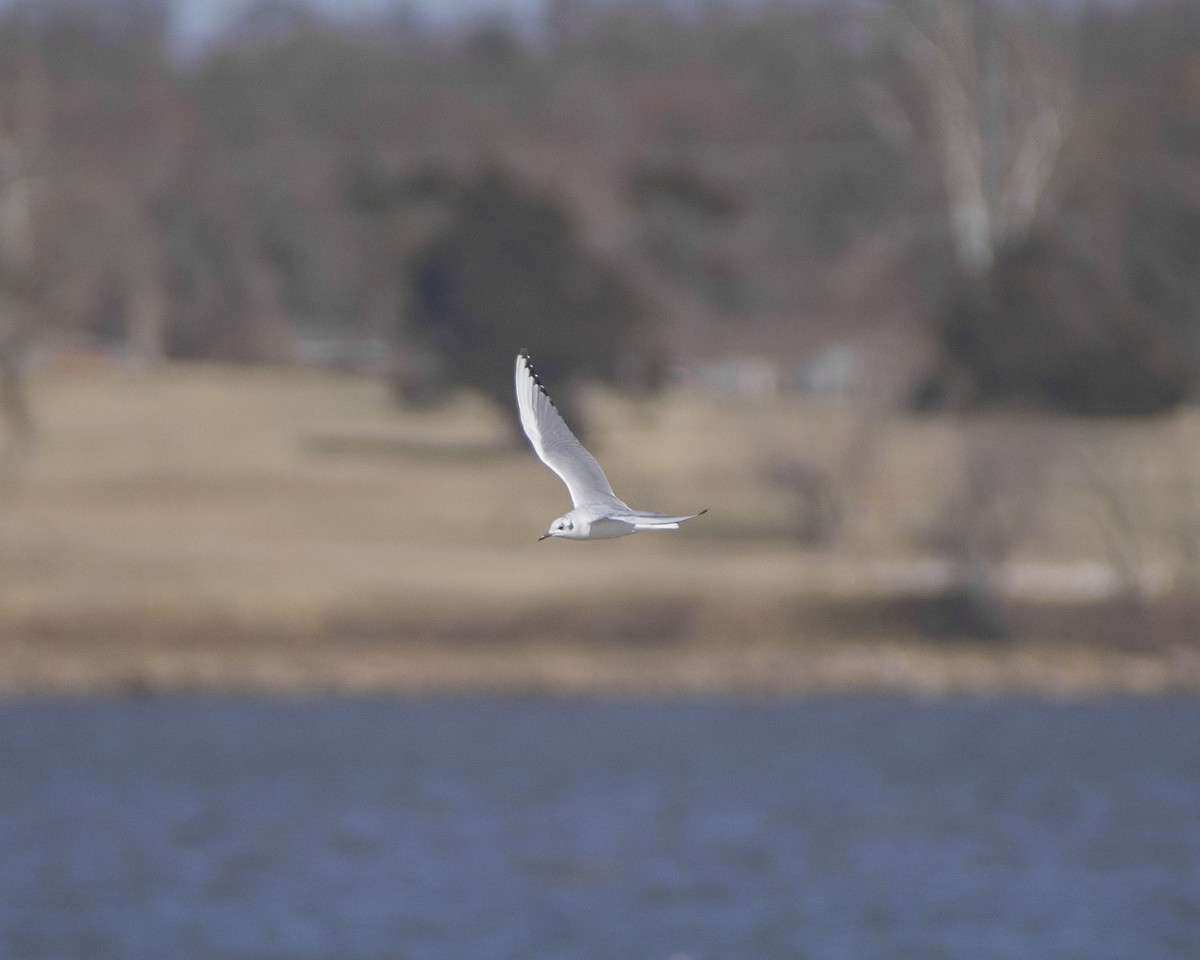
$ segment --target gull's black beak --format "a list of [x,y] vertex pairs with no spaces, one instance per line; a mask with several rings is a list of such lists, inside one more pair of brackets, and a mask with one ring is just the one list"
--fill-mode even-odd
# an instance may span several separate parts
[[544,534],[538,538],[538,542],[539,542],[550,537],[550,533],[545,533],[547,534]]

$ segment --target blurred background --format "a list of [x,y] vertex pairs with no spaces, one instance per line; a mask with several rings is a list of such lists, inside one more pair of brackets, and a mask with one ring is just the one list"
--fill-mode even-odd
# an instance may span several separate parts
[[[8,0],[0,3],[0,954],[25,960],[503,958],[1180,958],[1200,956],[1200,406],[1200,6],[1193,0],[344,0]],[[625,500],[651,510],[710,513],[676,533],[583,544],[536,540],[569,501],[519,433],[512,362],[522,346]]]
[[[1200,11],[1184,0],[1125,3],[807,3],[562,0],[505,4],[48,0],[0,7],[0,407],[4,431],[0,621],[13,649],[7,684],[167,682],[220,670],[226,651],[204,667],[200,649],[232,638],[286,651],[308,640],[317,678],[330,670],[328,642],[359,653],[400,640],[476,639],[758,641],[791,649],[820,641],[1010,641],[1071,646],[1082,661],[1101,648],[1145,653],[1140,683],[1195,682],[1200,597]],[[599,545],[531,544],[565,505],[564,491],[523,445],[512,408],[511,359],[526,345],[571,423],[595,448],[625,500],[664,510],[712,509],[684,536]],[[176,678],[151,676],[147,648],[160,647]],[[107,666],[87,660],[103,635]]]

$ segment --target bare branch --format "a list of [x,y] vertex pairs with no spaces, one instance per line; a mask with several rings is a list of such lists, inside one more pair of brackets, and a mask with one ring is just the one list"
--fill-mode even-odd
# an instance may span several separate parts
[[[1058,58],[1027,29],[985,21],[963,0],[913,9],[885,19],[925,98],[909,109],[928,112],[928,146],[938,164],[948,211],[948,228],[959,267],[969,274],[987,273],[999,244],[1028,236],[1040,214],[1066,135],[1071,86]],[[889,106],[875,94],[872,115],[887,135],[906,128],[881,107]],[[910,118],[909,129],[918,130],[922,125]]]

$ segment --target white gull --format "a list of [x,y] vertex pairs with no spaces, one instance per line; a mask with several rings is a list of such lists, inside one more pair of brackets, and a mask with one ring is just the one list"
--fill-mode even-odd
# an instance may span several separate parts
[[643,531],[675,530],[684,522],[708,511],[685,515],[669,515],[632,509],[614,495],[611,485],[597,462],[568,428],[534,369],[527,351],[522,350],[516,358],[515,383],[521,423],[538,457],[564,481],[572,500],[573,509],[553,522],[546,534],[539,538],[556,537],[578,540],[615,538]]

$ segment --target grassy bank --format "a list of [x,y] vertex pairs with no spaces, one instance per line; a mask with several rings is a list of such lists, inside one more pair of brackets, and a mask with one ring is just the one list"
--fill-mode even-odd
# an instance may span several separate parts
[[[1155,425],[1058,425],[1023,450],[1047,449],[1040,487],[1015,489],[1017,503],[1036,495],[1036,514],[1012,552],[1008,591],[1020,632],[1002,645],[928,640],[922,631],[919,600],[949,576],[938,545],[965,462],[963,430],[951,420],[867,419],[852,407],[795,402],[761,405],[676,394],[651,407],[602,395],[590,398],[592,443],[622,497],[651,509],[712,511],[680,533],[596,543],[535,542],[550,520],[566,508],[564,489],[527,449],[512,445],[508,416],[468,397],[428,414],[399,414],[375,381],[316,373],[188,367],[133,377],[108,370],[59,371],[34,383],[41,443],[0,497],[0,690],[110,689],[479,689],[570,691],[768,691],[864,688],[1082,691],[1200,689],[1200,671],[1186,610],[1176,616],[1180,512],[1187,500],[1200,431],[1194,415]],[[775,479],[780,463],[835,477],[853,513],[836,547],[800,545],[795,492]],[[1163,583],[1136,612],[1109,596],[1128,557]],[[1027,425],[980,425],[1005,442],[1028,436]]]

